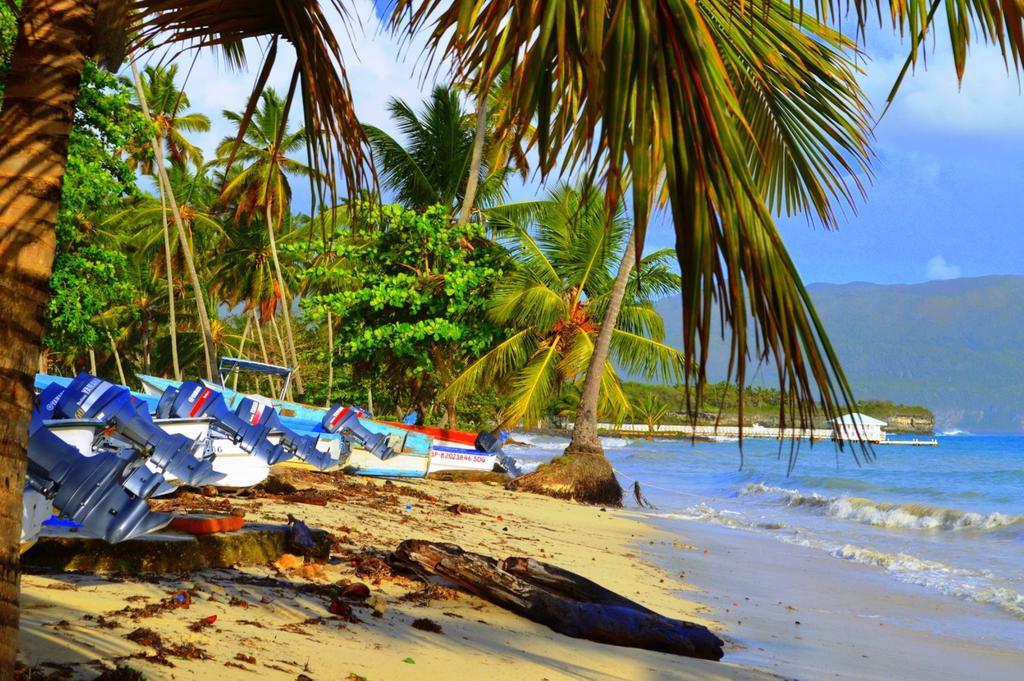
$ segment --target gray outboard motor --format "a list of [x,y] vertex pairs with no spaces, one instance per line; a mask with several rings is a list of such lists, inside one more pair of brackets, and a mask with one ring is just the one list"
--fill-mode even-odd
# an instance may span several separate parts
[[[127,540],[166,526],[172,518],[171,514],[152,512],[143,496],[130,493],[123,486],[125,481],[135,476],[135,472],[129,472],[132,466],[138,466],[137,470],[147,471],[145,466],[119,457],[109,452],[102,451],[91,457],[82,456],[77,449],[63,441],[42,425],[42,421],[34,414],[28,445],[29,463],[26,482],[49,499],[64,517],[79,523],[89,534],[100,537],[111,543]],[[164,480],[159,473],[145,472],[150,482],[143,486],[152,493]]]
[[273,445],[266,438],[272,428],[263,424],[251,424],[230,410],[222,394],[195,381],[185,381],[178,388],[168,387],[161,397],[157,407],[157,416],[161,418],[193,418],[203,416],[212,418],[216,429],[224,434],[244,450],[268,464],[272,465],[292,458],[292,453],[280,445]]
[[290,428],[284,425],[275,409],[244,396],[240,401],[234,413],[252,425],[266,426],[269,430],[281,432],[281,445],[289,450],[298,458],[309,463],[321,470],[325,470],[335,462],[327,452],[323,452],[316,448],[317,438],[299,434]]
[[391,448],[385,435],[371,432],[362,425],[353,409],[341,404],[337,404],[329,408],[322,421],[321,425],[326,432],[333,433],[343,432],[352,436],[366,449],[372,454],[382,460],[390,459],[398,454]]
[[211,461],[197,458],[194,451],[195,443],[184,436],[167,434],[154,423],[143,403],[134,401],[129,390],[83,372],[70,383],[54,405],[53,413],[56,418],[89,418],[99,420],[113,427],[117,434],[139,449],[157,469],[173,474],[185,484],[196,486],[215,483],[223,476],[213,470]]

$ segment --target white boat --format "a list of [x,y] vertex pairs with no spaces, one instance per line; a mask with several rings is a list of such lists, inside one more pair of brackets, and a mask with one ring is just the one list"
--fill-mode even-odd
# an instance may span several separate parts
[[498,452],[491,453],[479,451],[476,446],[477,434],[465,431],[425,426],[418,426],[393,422],[383,422],[388,425],[432,438],[428,472],[433,473],[441,471],[477,471],[490,472],[501,469]]

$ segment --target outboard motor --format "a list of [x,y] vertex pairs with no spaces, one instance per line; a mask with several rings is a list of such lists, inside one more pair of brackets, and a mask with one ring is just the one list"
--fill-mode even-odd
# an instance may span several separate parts
[[328,409],[321,424],[325,431],[332,433],[344,432],[350,434],[366,449],[372,454],[382,460],[387,460],[398,454],[391,448],[385,435],[371,432],[361,424],[354,410],[342,404],[337,404]]
[[[28,444],[29,465],[26,480],[27,485],[49,498],[62,516],[78,523],[89,533],[113,543],[133,538],[164,527],[171,521],[171,514],[152,512],[143,496],[128,492],[123,485],[141,469],[150,480],[143,490],[154,490],[163,480],[162,475],[147,472],[145,466],[102,451],[91,457],[84,457],[72,446],[64,442],[42,425],[41,419],[35,417]],[[135,472],[128,473],[132,466],[138,466]]]
[[284,425],[275,409],[271,406],[259,402],[249,397],[244,397],[240,401],[234,413],[252,425],[265,427],[272,431],[281,432],[281,445],[290,451],[297,457],[321,470],[325,470],[336,462],[330,455],[317,449],[317,438],[300,434]]
[[222,394],[195,381],[185,381],[178,388],[168,387],[161,397],[157,407],[157,417],[162,418],[193,418],[203,416],[212,418],[216,429],[220,431],[243,449],[268,464],[272,465],[292,458],[292,453],[280,445],[273,445],[266,438],[272,428],[261,423],[252,424],[230,410]]
[[[58,418],[88,418],[100,420],[113,428],[117,434],[139,449],[158,470],[170,472],[185,484],[196,486],[214,483],[223,476],[213,470],[210,460],[197,458],[194,451],[195,443],[182,435],[172,435],[165,432],[154,423],[144,404],[133,399],[129,390],[83,372],[71,382],[54,404],[53,413]],[[44,405],[44,413],[50,408]],[[45,405],[53,403],[51,398]]]

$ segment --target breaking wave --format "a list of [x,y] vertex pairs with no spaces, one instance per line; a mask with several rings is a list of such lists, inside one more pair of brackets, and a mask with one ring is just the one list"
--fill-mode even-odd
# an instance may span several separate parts
[[752,483],[743,488],[740,495],[771,495],[780,497],[787,506],[819,509],[831,517],[859,522],[885,528],[904,528],[920,530],[998,530],[1014,526],[1024,529],[1024,516],[995,513],[986,514],[914,503],[901,503],[877,502],[866,498],[846,496],[830,497],[814,493],[806,494],[797,490],[771,486],[760,483]]
[[925,559],[906,553],[889,553],[850,544],[836,545],[820,541],[781,536],[782,540],[789,543],[827,551],[834,557],[880,568],[901,581],[926,587],[947,595],[980,603],[998,606],[1015,617],[1024,618],[1024,596],[1011,588],[1004,587],[993,581],[993,575],[988,572],[954,567],[937,561]]

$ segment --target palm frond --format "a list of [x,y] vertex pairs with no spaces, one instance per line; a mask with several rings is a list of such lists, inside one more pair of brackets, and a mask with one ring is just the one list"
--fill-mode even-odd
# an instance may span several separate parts
[[616,326],[623,331],[641,336],[659,342],[664,341],[665,331],[664,320],[654,307],[649,303],[632,304],[626,303],[620,309],[619,318]]
[[528,324],[540,329],[548,329],[559,320],[564,318],[567,312],[567,305],[565,300],[542,281],[530,276],[530,271],[525,268],[511,274],[508,279],[497,286],[488,307],[488,313],[491,319],[497,323],[517,326]]
[[650,379],[658,378],[663,382],[671,384],[681,383],[686,374],[686,356],[678,350],[655,340],[617,328],[612,335],[612,355],[617,363],[632,374],[638,374]]
[[611,362],[605,362],[601,378],[601,389],[599,407],[599,412],[611,418],[615,423],[620,424],[624,421],[630,410],[630,404],[622,388],[621,382],[614,367]]
[[[454,64],[455,75],[478,86],[510,68],[507,114],[498,121],[497,136],[516,136],[512,114],[535,116],[540,176],[577,171],[591,177],[602,176],[607,207],[618,208],[629,180],[636,243],[642,246],[654,198],[663,191],[671,210],[682,277],[684,372],[700,400],[707,380],[704,370],[715,304],[732,340],[732,374],[743,385],[747,354],[772,357],[800,406],[796,418],[808,426],[819,404],[829,417],[854,404],[851,391],[775,228],[764,192],[782,190],[788,206],[821,205],[821,196],[834,197],[851,178],[841,174],[843,144],[857,142],[866,120],[860,97],[836,92],[839,82],[856,89],[852,62],[832,45],[820,48],[814,65],[830,72],[800,84],[818,91],[821,120],[787,126],[793,135],[777,137],[771,149],[763,143],[793,115],[809,116],[805,109],[786,107],[785,97],[804,97],[788,73],[778,76],[774,63],[782,55],[758,53],[758,48],[782,49],[787,44],[806,46],[801,35],[817,30],[789,5],[762,4],[766,19],[754,15],[752,6],[730,4],[725,8],[711,0],[688,3],[681,0],[598,3],[577,0],[543,3],[520,0],[430,0],[420,3],[398,0],[391,25],[405,24],[413,31],[430,24],[429,45]],[[754,173],[759,162],[776,169],[771,181]],[[772,33],[761,27],[748,30],[748,21],[770,23]],[[747,114],[765,118],[756,131]],[[762,160],[766,153],[790,158]],[[756,107],[756,95],[771,101]],[[812,35],[823,47],[829,39]]]
[[395,139],[382,130],[371,125],[364,125],[364,132],[371,145],[376,163],[379,169],[379,176],[384,189],[396,192],[399,201],[409,205],[430,205],[439,202],[439,193],[411,154]]
[[553,342],[536,353],[514,379],[508,405],[503,414],[504,425],[508,427],[516,424],[521,420],[526,428],[535,426],[543,416],[544,409],[554,395],[558,382],[558,367],[561,350],[559,342]]
[[525,363],[536,347],[537,341],[532,329],[524,329],[505,340],[474,362],[443,390],[440,396],[459,399],[478,391],[482,387],[500,383],[514,370]]

